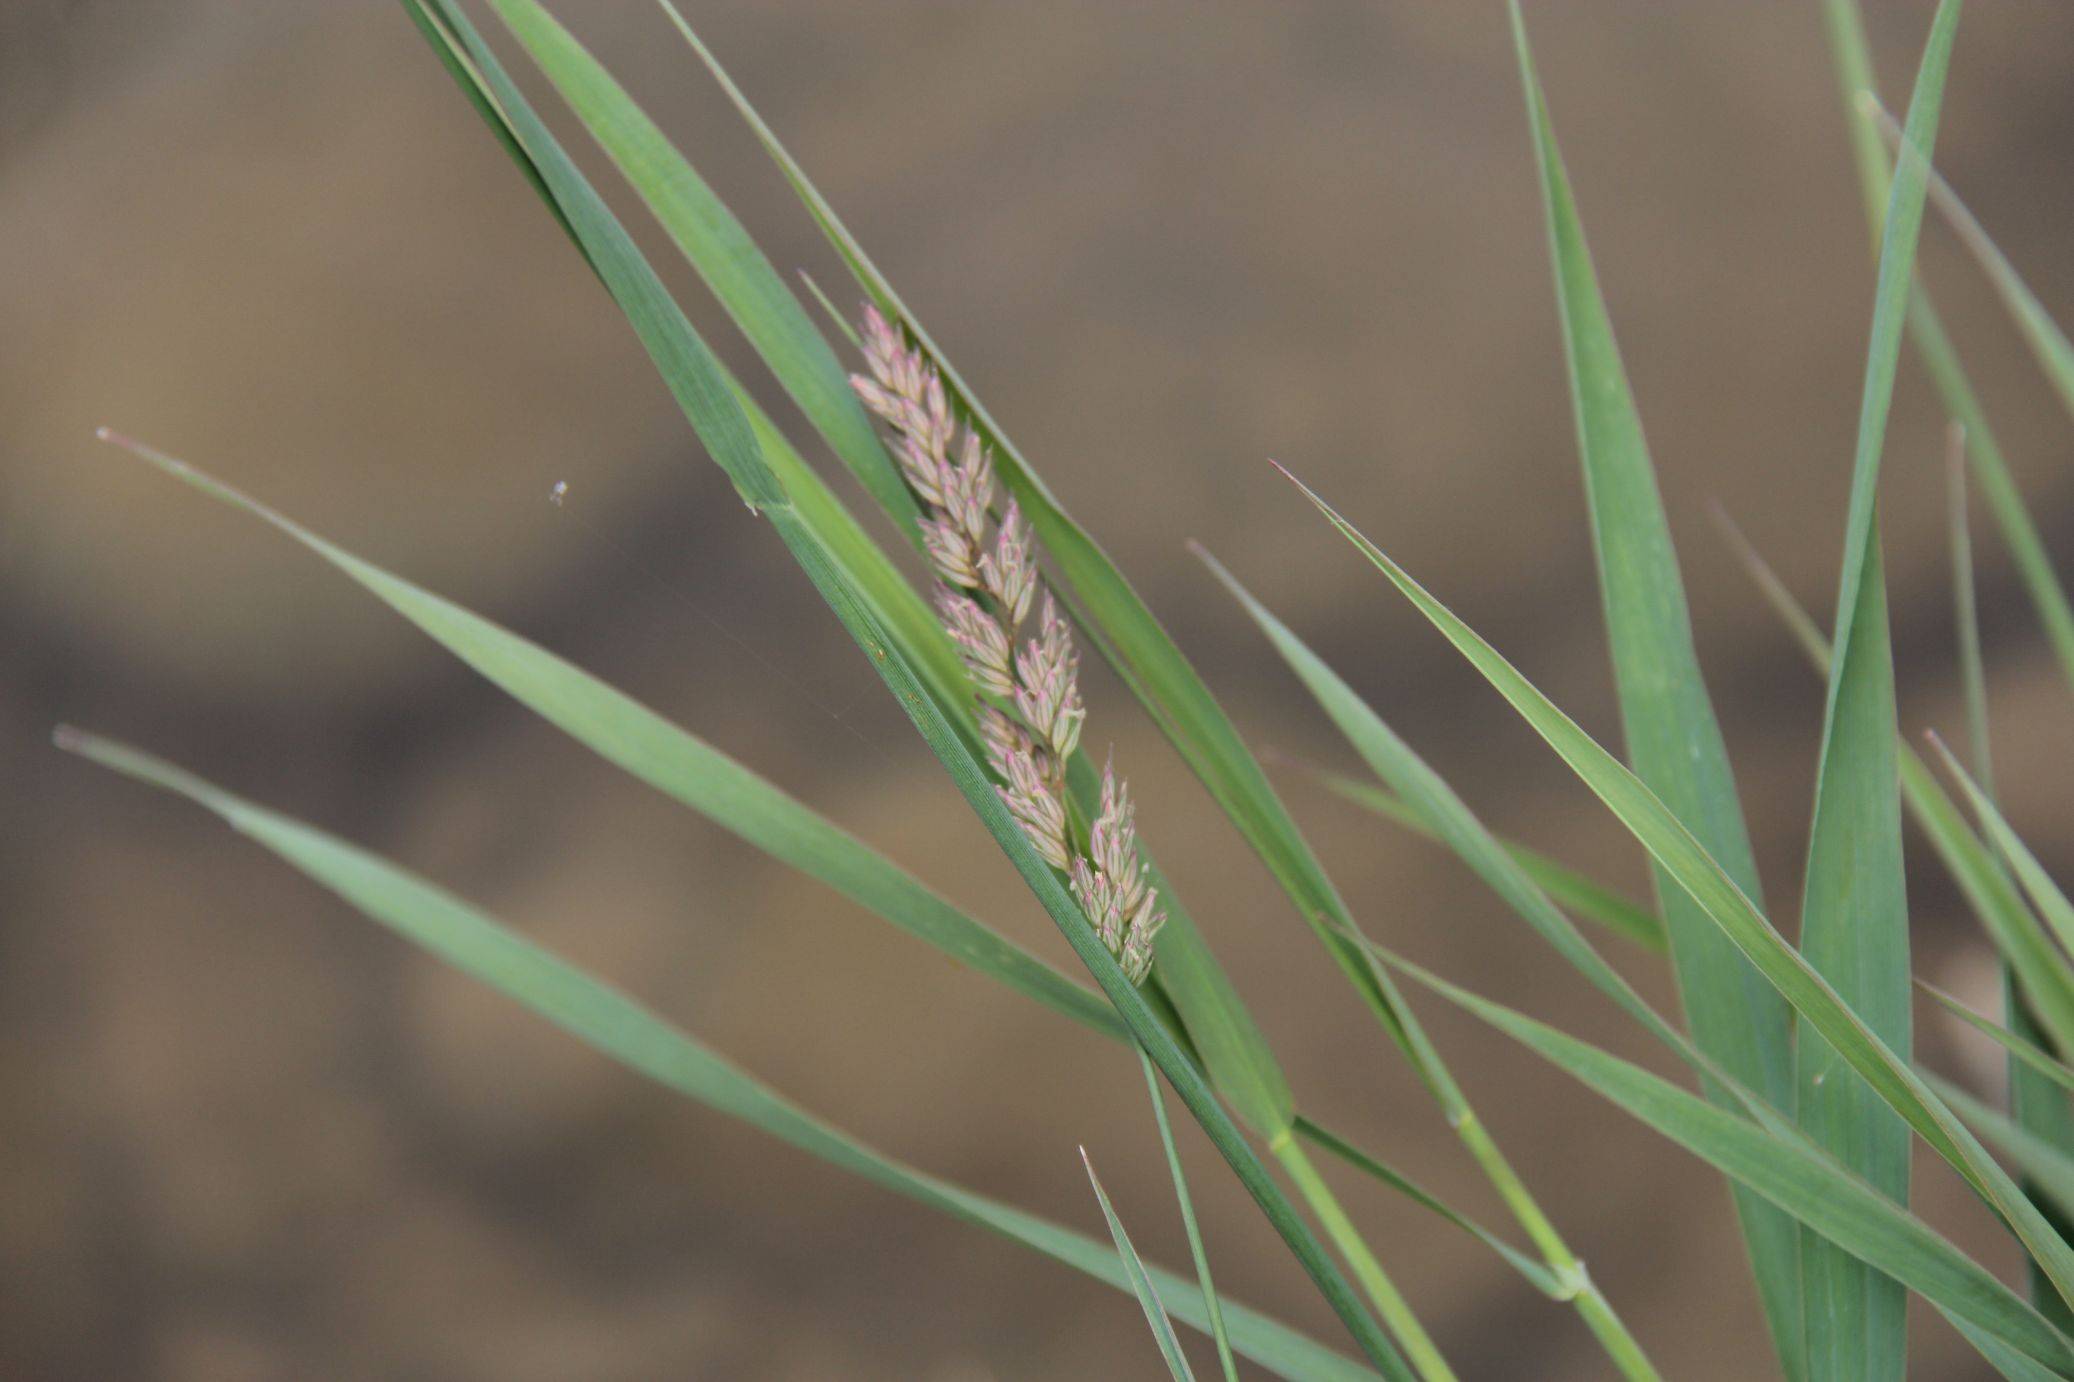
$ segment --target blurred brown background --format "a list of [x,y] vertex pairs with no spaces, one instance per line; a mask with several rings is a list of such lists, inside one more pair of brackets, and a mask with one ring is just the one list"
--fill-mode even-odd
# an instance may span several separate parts
[[[615,312],[392,5],[16,0],[0,12],[0,801],[0,1375],[23,1378],[1124,1377],[1158,1368],[1134,1304],[1016,1247],[933,1216],[625,1074],[397,943],[195,811],[51,751],[60,718],[131,739],[420,868],[638,993],[807,1106],[927,1168],[1099,1233],[1074,1146],[1087,1143],[1142,1246],[1186,1260],[1135,1065],[796,878],[570,746],[297,550],[90,440],[108,423],[210,467],[354,548],[547,642],[748,760],[1047,956],[1072,961],[780,550],[699,452]],[[1330,658],[1501,827],[1629,887],[1643,886],[1636,852],[1494,696],[1260,462],[1272,453],[1319,486],[1597,732],[1616,733],[1532,167],[1500,4],[938,4],[694,0],[690,14],[1062,496],[1106,543],[1260,745],[1344,763],[1321,718],[1182,546],[1199,537]],[[1652,440],[1775,910],[1794,914],[1819,694],[1706,521],[1718,499],[1818,609],[1832,592],[1871,285],[1863,229],[1815,4],[1622,3],[1533,7],[1538,55]],[[1672,1376],[1763,1376],[1765,1347],[1722,1191],[1707,1171],[1481,1030],[1427,1004],[1433,1029],[1527,1177]],[[1305,930],[1119,686],[1096,675],[1089,735],[1128,765],[1148,835],[1290,1065],[1304,1103],[1496,1223],[1500,1212]],[[2032,3],[1976,6],[1963,25],[1939,157],[2052,308],[2074,313],[2072,13]],[[1452,863],[1291,779],[1286,795],[1370,927],[1455,977],[1633,1053],[1632,1037]],[[1584,1379],[1603,1370],[1582,1328],[1430,1217],[1351,1182],[1355,1210],[1467,1376]],[[784,268],[837,274],[790,196],[651,6],[624,0],[559,6],[692,153]],[[1956,724],[1935,405],[1905,362],[1884,496],[1907,726]],[[2069,707],[2008,565],[1982,517],[1983,595],[2005,797],[2060,865]],[[1924,256],[2049,541],[2074,558],[2073,435],[1970,266],[1934,226]],[[1221,1284],[1341,1342],[1332,1322],[1199,1138],[1188,1140]],[[1993,976],[1975,929],[1916,846],[1919,968],[1985,1004]],[[1884,88],[1905,93],[1929,4],[1872,6]],[[1945,1174],[1923,1169],[1925,1210],[2002,1268],[2015,1261]],[[1992,1088],[1996,1062],[1925,1015],[1927,1056]],[[1971,1376],[1970,1355],[1919,1307],[1921,1376]]]

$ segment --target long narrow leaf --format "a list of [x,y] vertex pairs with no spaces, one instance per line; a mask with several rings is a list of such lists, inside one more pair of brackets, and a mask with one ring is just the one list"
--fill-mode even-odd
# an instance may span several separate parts
[[[1911,1003],[1894,683],[1877,518],[1878,479],[1911,288],[1931,156],[1960,8],[1959,0],[1942,0],[1932,24],[1910,103],[1905,143],[1882,218],[1873,314],[1861,399],[1803,904],[1800,952],[1889,1051],[1906,1060],[1911,1046]],[[1803,1236],[1803,1283],[1809,1372],[1823,1378],[1898,1378],[1905,1368],[1905,1299],[1898,1284],[1816,1238]],[[1908,1128],[1871,1085],[1850,1074],[1851,1062],[1804,1021],[1798,1043],[1799,1118],[1804,1128],[1889,1196],[1906,1203],[1911,1165]]]
[[[1538,82],[1519,5],[1511,0],[1512,27],[1537,158],[1596,559],[1629,763],[1759,907],[1763,905],[1759,879],[1723,738],[1699,667],[1681,575],[1639,416],[1598,281],[1543,92]],[[1791,1111],[1795,1101],[1792,1026],[1788,1006],[1704,913],[1659,867],[1653,873],[1683,1011],[1698,1047],[1777,1108]],[[1748,1191],[1736,1191],[1736,1207],[1774,1347],[1789,1380],[1805,1375],[1799,1234],[1787,1218]]]
[[1315,1145],[1481,1242],[1523,1277],[1534,1288],[1554,1301],[1574,1300],[1580,1284],[1576,1279],[1563,1279],[1431,1193],[1392,1166],[1337,1135],[1299,1116],[1297,1132]]
[[[2074,1042],[2074,971],[2055,947],[1992,852],[1967,825],[1959,809],[1915,750],[1899,745],[1899,772],[1903,798],[1910,812],[2002,955],[2017,975],[2032,1006],[2057,1043]],[[1724,520],[1725,528],[1767,600],[1819,671],[1827,672],[1829,645],[1812,618],[1738,531]]]
[[346,551],[221,481],[150,447],[111,434],[109,440],[212,497],[266,522],[341,571],[487,679],[600,756],[797,870],[817,879],[946,954],[1095,1030],[1120,1038],[1125,1030],[1107,1002],[955,908],[899,867],[727,755],[545,649]]
[[[1660,919],[1644,905],[1607,887],[1552,858],[1513,841],[1501,840],[1500,844],[1532,881],[1566,910],[1648,950],[1663,952],[1667,944]],[[1402,799],[1371,783],[1325,769],[1298,765],[1319,786],[1339,797],[1428,839],[1438,838],[1433,825]]]
[[1925,1078],[1954,1109],[2023,1170],[2027,1179],[2038,1186],[2053,1202],[2062,1216],[2074,1216],[2074,1157],[2033,1134],[1955,1084],[1931,1073]]
[[2074,1346],[2023,1300],[1907,1210],[1820,1153],[1779,1141],[1753,1124],[1631,1064],[1499,1004],[1480,997],[1399,958],[1393,964],[1425,986],[1509,1036],[1671,1140],[1757,1192],[1834,1243],[1893,1274],[1930,1301],[2046,1366],[2063,1371],[2074,1369]]
[[[1927,292],[1918,284],[1912,292],[1908,315],[1909,335],[1951,419],[1966,428],[1974,473],[2066,679],[2074,685],[2074,611],[1969,378]],[[1890,166],[1874,126],[1858,116],[1863,94],[1877,94],[1870,54],[1856,0],[1823,0],[1823,11],[1872,238],[1877,248],[1889,192]]]
[[904,324],[941,372],[948,391],[993,453],[996,469],[1048,552],[1072,613],[1269,869],[1360,994],[1416,1063],[1435,1059],[1413,1033],[1406,1033],[1392,996],[1340,934],[1353,923],[1344,903],[1236,729],[1187,659],[1102,549],[1060,504],[878,269],[673,3],[659,0],[685,39],[722,87],[864,290],[889,315]]
[[1908,1062],[1885,1045],[1798,954],[1655,795],[1491,647],[1317,495],[1290,477],[1321,512],[1470,661],[1727,933],[1796,1009],[1921,1136],[2003,1215],[2064,1294],[2074,1294],[2074,1251],[2043,1219],[1977,1141],[1921,1081]]
[[[206,494],[266,522],[321,556],[500,688],[600,755],[792,866],[829,884],[863,906],[957,960],[1118,1041],[1130,1038],[1108,1002],[1021,951],[982,923],[951,907],[916,879],[724,754],[542,648],[340,548],[230,486],[148,446],[108,433],[107,439]],[[1524,1260],[1454,1209],[1403,1179],[1371,1155],[1308,1119],[1295,1118],[1293,1130],[1482,1240],[1517,1268]],[[1530,1264],[1525,1269],[1538,1289],[1546,1289],[1546,1274]]]
[[[1875,529],[1862,552],[1855,612],[1838,623],[1854,632],[1832,678],[1831,709],[1817,783],[1800,932],[1799,952],[1887,1048],[1906,1058],[1912,1046],[1908,913],[1902,850],[1895,691],[1880,548]],[[1821,1379],[1898,1379],[1905,1373],[1906,1301],[1900,1284],[1810,1231],[1801,1240],[1808,1375]],[[1910,1177],[1909,1127],[1805,1020],[1800,1032],[1797,1118],[1804,1129],[1884,1193],[1906,1204]]]
[[[589,56],[528,0],[515,10],[534,54],[581,106],[678,244],[735,314],[774,372],[784,379],[838,454],[848,460],[875,494],[885,488],[873,458],[884,459],[875,441],[867,450],[842,420],[856,404],[832,402],[829,390],[843,386],[839,365],[804,335],[812,329],[758,254],[745,258],[734,251],[749,243],[741,227]],[[1148,856],[1153,882],[1167,900],[1168,921],[1158,943],[1157,982],[1180,1015],[1214,1083],[1246,1121],[1267,1137],[1287,1128],[1294,1113],[1287,1081],[1230,981],[1215,961],[1177,894]],[[963,668],[910,586],[739,386],[728,379],[766,455],[808,526],[825,542],[890,623],[889,631],[921,668],[968,745],[976,744]],[[1081,753],[1068,766],[1068,793],[1090,813],[1098,786],[1094,768]],[[911,527],[912,509],[903,492],[902,502],[887,509],[897,523]],[[541,175],[523,146],[517,152],[530,177]]]
[[1093,1189],[1111,1233],[1128,1280],[1139,1301],[1171,1375],[1178,1382],[1193,1382],[1193,1373],[1176,1337],[1162,1301],[1093,1167],[1084,1147],[1081,1155]]
[[1199,556],[1252,619],[1368,766],[1503,900],[1572,967],[1666,1045],[1679,1050],[1685,1042],[1599,954],[1503,848],[1451,788],[1353,689],[1205,550]]
[[452,0],[439,0],[439,10],[462,40],[511,119],[514,132],[561,204],[601,276],[701,440],[753,511],[764,516],[945,767],[952,780],[1146,1050],[1368,1356],[1387,1372],[1407,1377],[1403,1361],[1366,1312],[1182,1049],[1095,935],[1059,877],[1038,855],[924,682],[844,571],[800,516],[769,469],[712,356],[622,228],[545,129]]
[[2074,905],[1987,795],[1944,744],[1933,737],[1932,745],[1961,788],[1986,833],[2009,864],[2038,913],[2052,929],[2062,945],[2074,950]]
[[1175,1191],[1206,1311],[1222,1369],[1228,1382],[1236,1382],[1236,1372],[1223,1322],[1221,1309],[1185,1175],[1166,1110],[1156,1071],[1149,1060],[1140,1051],[1140,1060],[1148,1085],[1149,1095]]
[[[955,1217],[995,1231],[1116,1287],[1131,1289],[1125,1270],[1107,1246],[884,1156],[789,1102],[620,991],[562,961],[446,892],[351,844],[235,796],[150,755],[92,736],[65,730],[60,745],[125,775],[179,794],[206,808],[381,924],[517,1001],[617,1062],[855,1175]],[[1370,1376],[1365,1370],[1254,1311],[1232,1304],[1228,1309],[1231,1338],[1240,1352],[1290,1378]],[[1152,1280],[1176,1301],[1175,1313],[1199,1329],[1208,1321],[1178,1276],[1155,1270]]]
[[727,207],[600,63],[534,0],[498,0],[497,9],[518,40],[648,204],[669,235],[807,418],[881,505],[915,537],[916,504],[847,382],[845,369],[758,246]]
[[1917,986],[1965,1023],[1997,1043],[2021,1066],[2038,1074],[2061,1089],[2074,1090],[2074,1070],[2020,1035],[1967,1006],[1954,996],[1919,979]]
[[[1970,753],[1976,778],[1990,798],[1993,794],[1992,751],[1984,660],[1979,623],[1968,506],[1968,473],[1964,427],[1954,422],[1949,431],[1947,470],[1952,578],[1960,667]],[[2031,987],[2008,955],[2000,957],[2002,997],[2012,1045],[2006,1065],[2009,1108],[2018,1128],[2060,1150],[2074,1155],[2074,1105],[2048,1072],[2031,1066],[2023,1055],[2031,1042],[2043,1040],[2045,1023],[2027,995]],[[2030,1266],[2032,1300],[2063,1330],[2074,1326],[2074,1315]],[[2023,1187],[2067,1235],[2069,1217],[2046,1198],[2043,1187],[2027,1179]],[[2050,973],[2058,970],[2059,953],[2050,953]],[[1932,196],[1941,184],[1933,179]]]
[[[2012,264],[1949,183],[1933,166],[1930,175],[1930,196],[1936,207],[1983,269],[2031,349],[2047,379],[2070,412],[2074,414],[2074,345],[2052,318]],[[1890,143],[1898,139],[1901,131],[1870,91],[1865,101]]]

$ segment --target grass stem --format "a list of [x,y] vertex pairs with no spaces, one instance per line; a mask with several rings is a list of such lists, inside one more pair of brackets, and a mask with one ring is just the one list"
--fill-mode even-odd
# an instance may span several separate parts
[[1271,1138],[1267,1147],[1285,1169],[1299,1193],[1311,1209],[1420,1376],[1428,1382],[1454,1382],[1455,1375],[1443,1356],[1291,1132],[1284,1128]]

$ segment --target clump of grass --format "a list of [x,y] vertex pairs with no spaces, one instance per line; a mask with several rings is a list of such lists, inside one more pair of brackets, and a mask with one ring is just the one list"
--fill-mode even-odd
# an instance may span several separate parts
[[[453,0],[404,0],[432,49],[624,312],[705,447],[811,580],[1083,964],[1093,988],[1040,962],[754,772],[545,650],[365,560],[159,451],[121,443],[174,476],[275,526],[592,750],[974,971],[1138,1052],[1194,1261],[1193,1281],[1143,1263],[1088,1162],[1107,1244],[889,1158],[797,1107],[686,1034],[423,879],[144,753],[67,729],[60,746],[199,802],[375,919],[664,1085],[917,1202],[994,1231],[1135,1295],[1172,1376],[1193,1375],[1174,1319],[1209,1333],[1228,1379],[1240,1355],[1289,1378],[1453,1378],[1443,1347],[1304,1150],[1317,1147],[1465,1234],[1589,1329],[1615,1373],[1654,1378],[1642,1337],[1675,1321],[1626,1323],[1485,1128],[1398,982],[1470,1012],[1726,1176],[1779,1371],[1789,1379],[1892,1379],[1905,1371],[1908,1296],[1923,1299],[2006,1377],[2074,1376],[2074,961],[2074,905],[1994,799],[1964,475],[1980,487],[2049,638],[2074,680],[2074,618],[1959,360],[1914,273],[1959,0],[1940,3],[1889,159],[1853,0],[1823,4],[1878,253],[1838,598],[1828,634],[1749,552],[1763,588],[1826,682],[1824,725],[1797,944],[1764,902],[1721,731],[1695,656],[1683,582],[1641,422],[1516,5],[1511,14],[1541,187],[1625,753],[1602,746],[1353,522],[1290,474],[1300,495],[1507,700],[1633,838],[1653,867],[1654,900],[1634,901],[1497,838],[1399,734],[1222,566],[1209,562],[1381,784],[1334,777],[1330,786],[1454,851],[1531,930],[1692,1074],[1696,1093],[1435,974],[1364,932],[1213,694],[1090,535],[1063,508],[674,7],[662,6],[785,173],[866,299],[857,376],[687,159],[536,0],[490,0],[496,15],[617,165],[826,446],[931,568],[928,600],[726,369]],[[1124,780],[1084,752],[1077,624],[1198,775],[1428,1091],[1528,1246],[1521,1248],[1310,1117],[1176,888],[1142,847]],[[1913,339],[1953,419],[1953,572],[1973,769],[1936,751],[1956,795],[1899,735],[1877,507],[1890,405],[1904,339]],[[1915,1064],[1903,815],[1913,819],[1978,917],[2005,968],[2008,1008],[1999,1020],[1938,998],[2009,1053],[2012,1101],[2005,1114]],[[1361,1361],[1219,1296],[1166,1113],[1165,1081],[1344,1325]],[[1911,1155],[1918,1140],[2022,1247],[2026,1287],[2007,1284],[1909,1211]],[[2053,381],[2071,399],[2066,339],[1953,193],[1938,192]],[[1682,1018],[1646,1003],[1571,916],[1669,962]]]

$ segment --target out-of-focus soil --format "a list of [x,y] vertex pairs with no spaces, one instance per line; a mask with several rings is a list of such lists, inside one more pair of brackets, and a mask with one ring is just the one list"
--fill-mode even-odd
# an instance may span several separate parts
[[[638,1080],[404,947],[205,817],[50,750],[59,719],[131,739],[420,869],[647,1000],[804,1105],[913,1163],[1100,1234],[1075,1147],[1086,1143],[1141,1247],[1186,1260],[1137,1069],[1113,1048],[982,982],[568,745],[296,549],[91,440],[106,423],[211,468],[346,544],[564,651],[767,773],[1049,958],[1072,960],[787,559],[700,452],[608,301],[393,6],[39,2],[0,19],[0,1098],[0,1375],[24,1378],[1012,1378],[1151,1375],[1158,1365],[1134,1303],[1019,1249],[894,1198]],[[714,45],[1058,492],[1118,559],[1258,744],[1345,764],[1328,726],[1183,546],[1199,538],[1336,665],[1499,826],[1628,888],[1647,886],[1636,852],[1507,711],[1261,461],[1272,454],[1314,483],[1598,733],[1616,733],[1534,178],[1502,5],[1168,3],[968,7],[724,1],[690,7]],[[1815,4],[1655,5],[1534,6],[1539,60],[1652,443],[1775,911],[1794,916],[1820,694],[1707,521],[1719,501],[1818,610],[1832,598],[1872,276]],[[1670,1376],[1763,1376],[1764,1340],[1719,1182],[1481,1029],[1421,1003],[1486,1119]],[[1305,1106],[1496,1224],[1503,1219],[1400,1059],[1122,686],[1091,671],[1089,736],[1130,772],[1146,834],[1287,1063]],[[2043,6],[1977,6],[1962,31],[1939,158],[2049,305],[2070,314],[2074,16]],[[1289,777],[1285,794],[1369,929],[1448,974],[1636,1055],[1633,1035],[1446,858]],[[1466,1376],[1551,1379],[1605,1374],[1581,1325],[1434,1218],[1351,1180],[1348,1201]],[[784,268],[839,281],[808,220],[651,6],[561,6],[730,200]],[[1937,413],[1923,377],[1904,362],[1882,502],[1906,728],[1957,727]],[[1986,517],[1976,524],[2003,797],[2053,865],[2067,864],[2066,693]],[[2050,546],[2074,555],[2074,434],[1965,258],[1934,225],[1924,258]],[[1183,1137],[1222,1287],[1339,1340],[1335,1326],[1201,1138]],[[1991,1003],[1990,960],[1920,842],[1910,842],[1920,970]],[[2014,1260],[1946,1174],[1923,1167],[1918,1204],[2001,1268]],[[1905,92],[1929,5],[1877,5],[1873,33],[1889,99]],[[1925,1013],[1926,1058],[1992,1089],[1997,1063]],[[1967,1376],[1971,1355],[1919,1309],[1920,1375]],[[749,363],[672,261],[695,317]],[[1668,1003],[1661,970],[1633,954],[1623,965]]]

